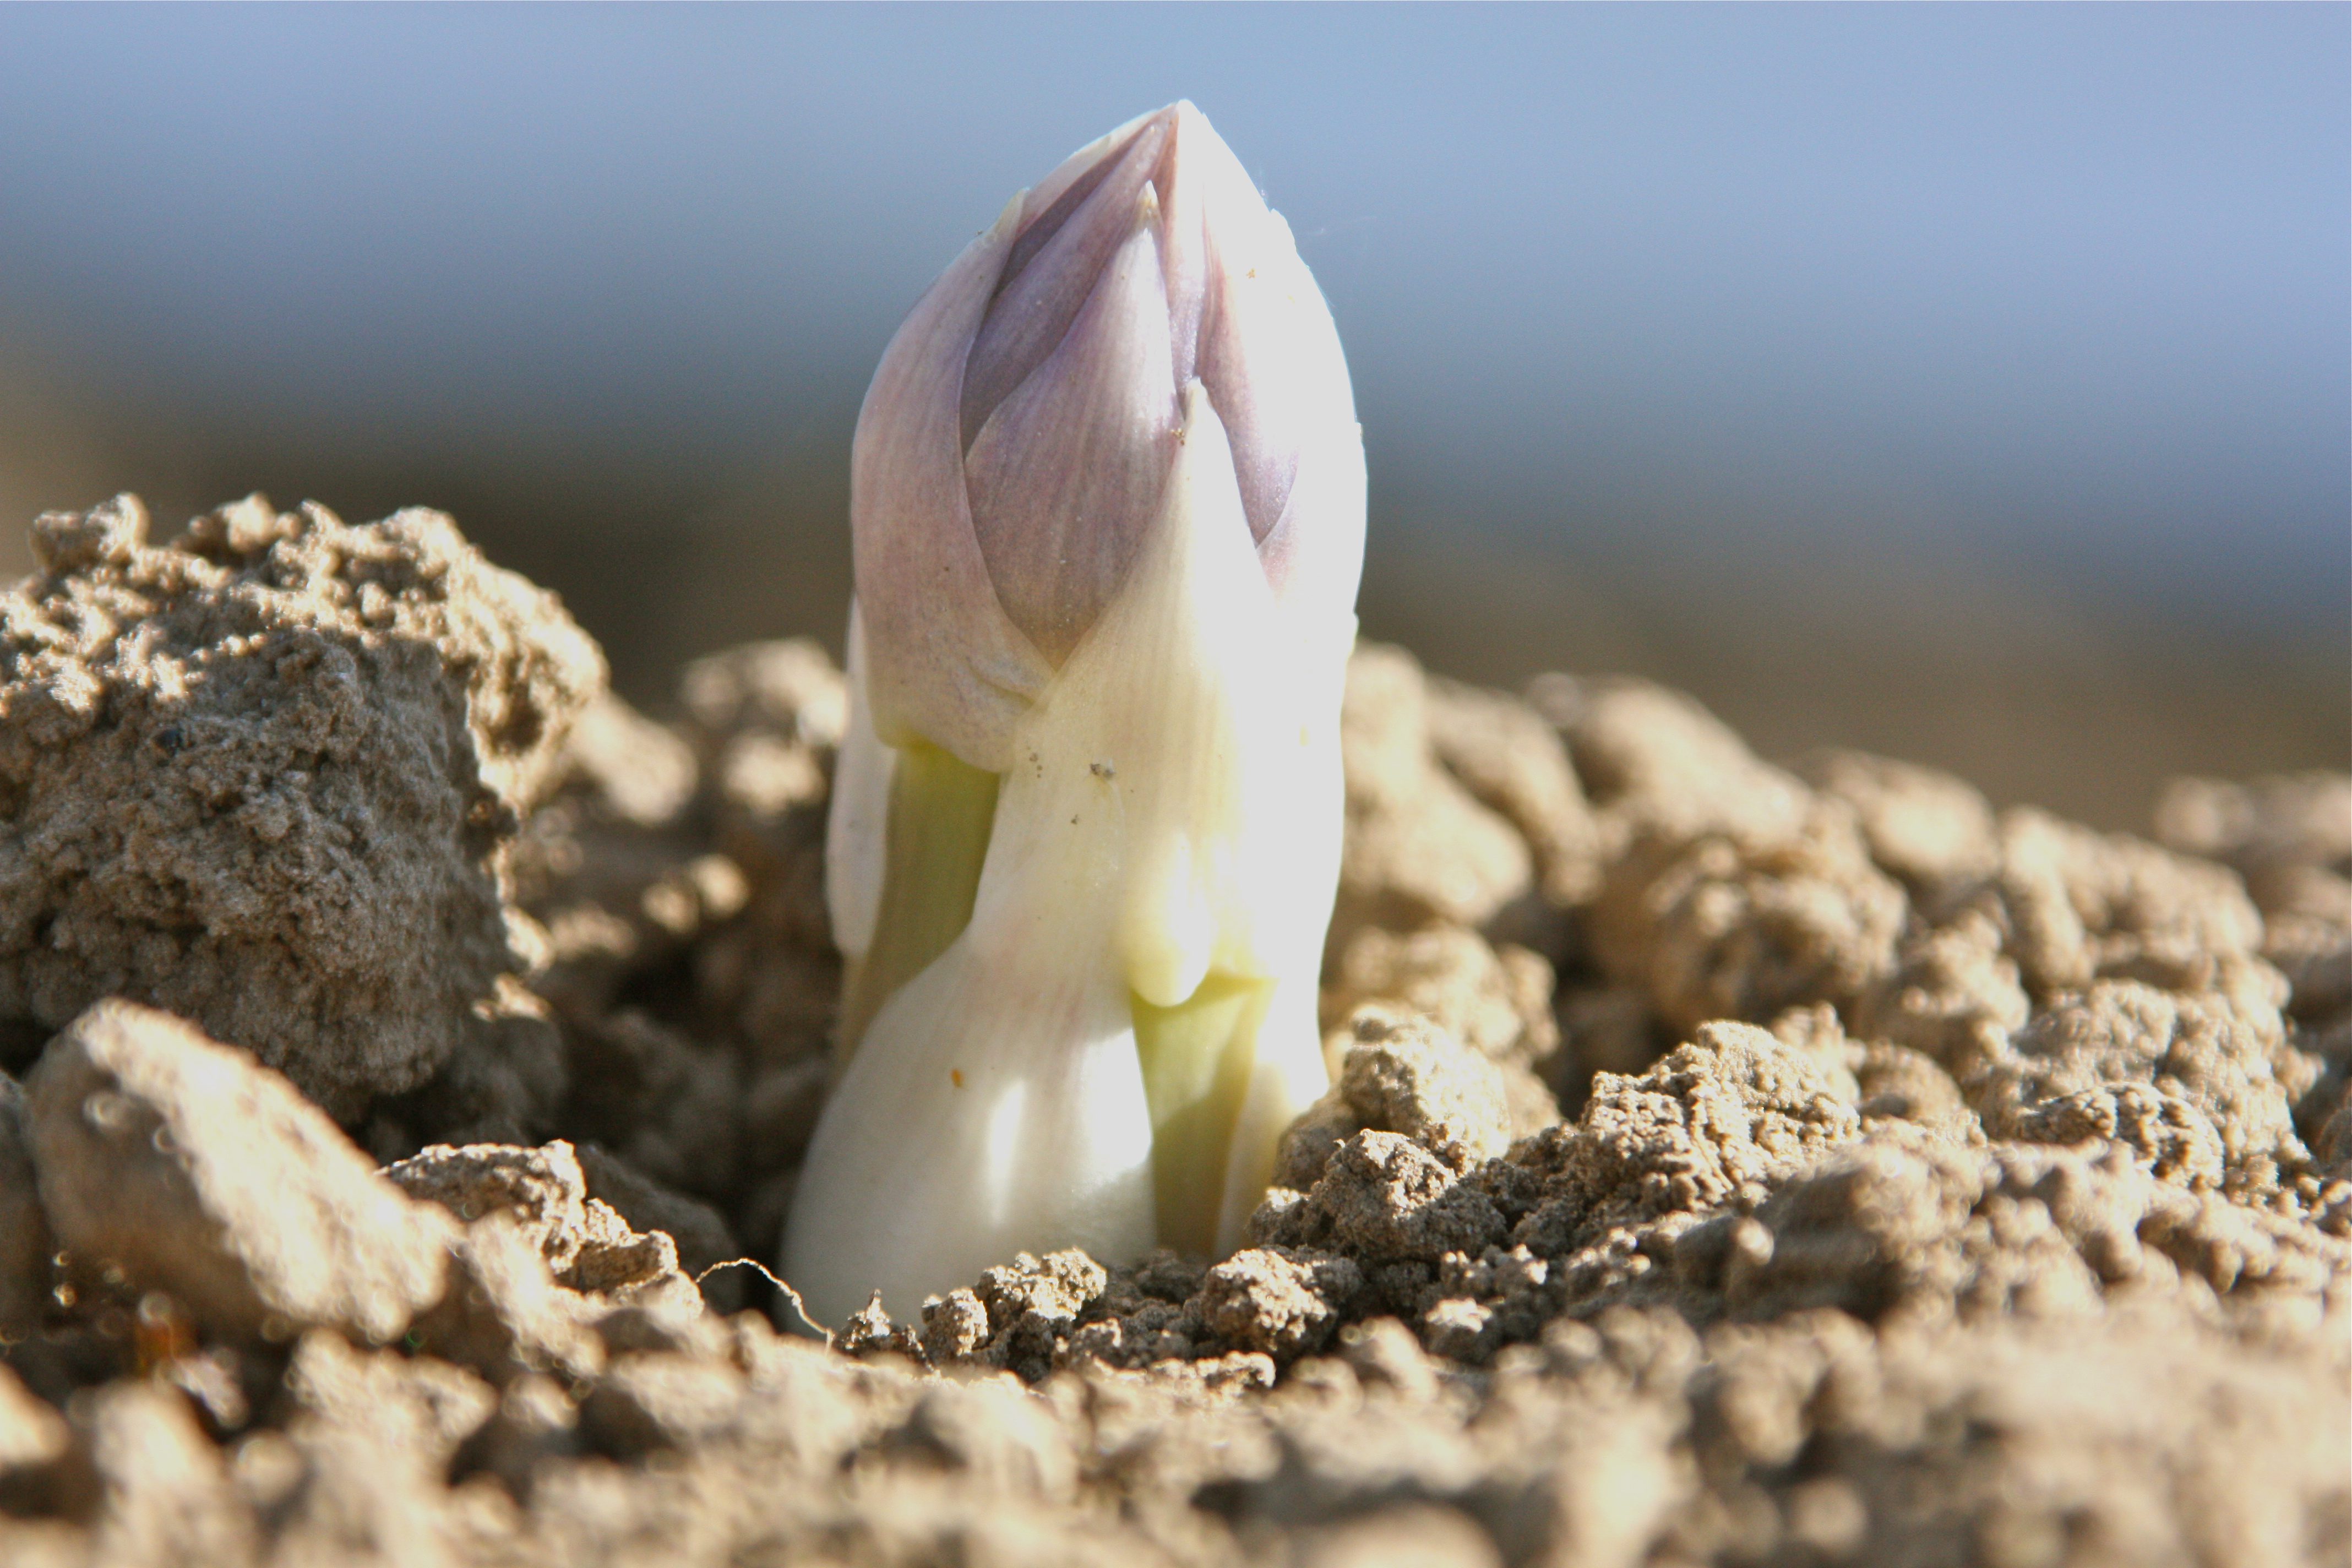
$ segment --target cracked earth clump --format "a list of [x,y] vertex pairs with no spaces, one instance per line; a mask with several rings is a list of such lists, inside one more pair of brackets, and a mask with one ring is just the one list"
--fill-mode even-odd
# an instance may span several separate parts
[[604,684],[602,655],[547,594],[485,563],[442,514],[416,510],[354,527],[315,505],[281,514],[256,497],[197,519],[163,543],[151,542],[145,510],[128,496],[86,514],[48,514],[33,530],[39,572],[0,597],[0,1031],[25,1052],[100,998],[117,994],[167,1008],[249,1048],[342,1121],[355,1120],[375,1098],[416,1089],[455,1061],[467,1080],[520,1071],[549,1090],[561,1068],[541,1005],[523,989],[502,886],[503,849],[554,770],[572,718]]

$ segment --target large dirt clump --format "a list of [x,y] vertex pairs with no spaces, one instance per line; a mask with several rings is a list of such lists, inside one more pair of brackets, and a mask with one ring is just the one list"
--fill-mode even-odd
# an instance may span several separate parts
[[45,515],[32,532],[40,572],[0,597],[0,1027],[22,1051],[109,994],[164,1006],[253,1051],[340,1119],[355,1120],[375,1098],[416,1089],[461,1055],[469,1066],[537,1051],[553,1070],[552,1039],[499,1040],[541,1030],[507,927],[503,850],[553,767],[572,717],[604,686],[603,657],[550,595],[485,563],[442,514],[416,510],[352,527],[316,505],[280,514],[257,497],[197,519],[166,543],[150,543],[144,510],[128,496],[86,514]]

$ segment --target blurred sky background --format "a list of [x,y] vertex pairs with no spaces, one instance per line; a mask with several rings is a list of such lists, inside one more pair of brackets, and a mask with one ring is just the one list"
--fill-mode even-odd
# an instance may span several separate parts
[[610,651],[623,691],[657,710],[682,658],[744,637],[809,631],[837,648],[847,587],[846,450],[865,379],[903,311],[1013,191],[1113,124],[1181,95],[1200,103],[1291,224],[1334,309],[1355,374],[1373,483],[1363,622],[1447,673],[1512,686],[1541,668],[1636,671],[1693,689],[1772,755],[1846,743],[1954,767],[1995,795],[2137,827],[2163,775],[2347,765],[2352,725],[2352,11],[2339,5],[2019,6],[180,6],[0,5],[0,577],[26,570],[21,527],[36,511],[142,491],[161,526],[253,489],[366,519],[409,502],[443,506],[496,558],[556,588]]

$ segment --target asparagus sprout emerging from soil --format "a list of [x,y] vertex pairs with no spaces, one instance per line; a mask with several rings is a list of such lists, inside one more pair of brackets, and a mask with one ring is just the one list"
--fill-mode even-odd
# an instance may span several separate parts
[[1338,874],[1343,805],[1337,726],[1363,545],[1364,468],[1350,386],[1331,316],[1287,229],[1198,110],[1181,102],[1113,131],[1014,199],[922,299],[887,350],[863,406],[853,455],[852,723],[835,778],[827,864],[835,935],[849,960],[835,1089],[805,1161],[786,1239],[786,1271],[821,1319],[837,1322],[877,1290],[897,1315],[1023,1251],[1077,1245],[1114,1261],[1163,1244],[1199,1254],[1232,1249],[1266,1183],[1279,1131],[1326,1086],[1315,1020],[1317,970]]

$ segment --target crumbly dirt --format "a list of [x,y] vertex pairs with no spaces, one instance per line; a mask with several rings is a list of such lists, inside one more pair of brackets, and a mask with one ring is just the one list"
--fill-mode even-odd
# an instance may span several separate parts
[[507,927],[503,847],[552,768],[574,711],[604,687],[603,656],[547,594],[486,563],[443,515],[416,510],[354,529],[316,505],[280,514],[256,498],[195,520],[166,544],[150,544],[145,510],[128,496],[88,514],[47,514],[32,530],[40,573],[0,597],[0,1012],[20,1068],[50,1033],[106,995],[140,996],[239,1044],[343,1120],[455,1066],[457,1079],[506,1074],[550,1086],[561,1070],[558,1043],[527,991]]
[[818,1110],[840,973],[823,915],[823,815],[845,712],[841,676],[813,644],[757,644],[696,663],[658,720],[604,694],[598,653],[551,597],[485,564],[438,513],[359,524],[243,501],[154,546],[130,499],[36,525],[37,573],[0,602],[0,1558],[9,1563],[913,1563],[1644,1564],[2340,1564],[2352,1551],[2352,777],[2177,781],[2139,839],[1990,805],[1959,778],[1853,752],[1769,763],[1685,696],[1634,679],[1545,677],[1522,698],[1431,679],[1399,648],[1358,652],[1344,717],[1349,835],[1321,997],[1333,1089],[1289,1130],[1246,1248],[1229,1258],[1012,1257],[900,1323],[873,1309],[817,1333],[748,1258],[771,1258]]

